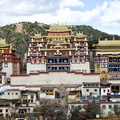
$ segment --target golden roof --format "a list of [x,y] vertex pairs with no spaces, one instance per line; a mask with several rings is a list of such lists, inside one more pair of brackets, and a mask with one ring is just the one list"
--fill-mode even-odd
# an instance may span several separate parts
[[66,25],[62,24],[63,25],[57,24],[52,24],[54,25],[50,25],[50,29],[45,31],[58,32],[67,31],[71,31],[71,29],[68,29]]
[[115,41],[114,36],[112,40],[108,40],[107,38],[104,40],[98,40],[98,43],[93,45],[94,46],[120,46],[120,40],[116,40]]
[[77,34],[76,32],[76,37],[85,37],[87,36],[83,34],[83,31],[81,34],[80,30]]
[[4,48],[8,47],[6,48],[10,47],[11,49],[12,45],[11,44],[7,44],[5,39],[1,38],[0,39],[0,48]]
[[42,38],[44,36],[41,36],[41,33],[37,33],[35,34],[33,35],[35,36],[29,36],[32,38]]
[[5,39],[1,38],[0,39],[0,44],[7,44]]

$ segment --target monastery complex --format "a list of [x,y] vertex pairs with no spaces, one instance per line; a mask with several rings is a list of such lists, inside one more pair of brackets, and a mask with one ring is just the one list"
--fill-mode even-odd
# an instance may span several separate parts
[[[15,51],[16,50],[12,49],[12,45],[10,45],[6,44],[5,40],[1,39],[0,42],[1,64],[1,84],[2,86],[6,84],[15,85],[24,85],[29,86],[48,85],[63,84],[80,85],[84,82],[105,82],[110,78],[115,76],[119,77],[120,69],[120,63],[119,65],[120,59],[120,41],[113,38],[113,40],[106,40],[108,39],[98,41],[98,44],[93,45],[93,56],[90,56],[90,52],[88,48],[88,43],[87,36],[82,33],[76,33],[76,35],[73,35],[71,29],[69,29],[64,25],[54,24],[50,26],[50,29],[46,30],[47,34],[47,36],[41,36],[41,34],[36,34],[33,36],[31,36],[31,41],[29,44],[29,46],[26,59],[26,65],[27,67],[26,74],[20,74],[20,59],[15,57]],[[90,61],[90,57],[94,57],[94,70],[92,71],[90,67],[91,63]]]

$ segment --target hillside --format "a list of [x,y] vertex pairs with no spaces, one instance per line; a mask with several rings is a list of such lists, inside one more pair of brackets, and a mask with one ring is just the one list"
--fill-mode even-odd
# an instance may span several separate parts
[[[24,54],[28,49],[28,45],[31,40],[30,36],[34,35],[36,33],[41,33],[41,35],[46,35],[45,29],[49,29],[50,26],[49,25],[41,24],[37,22],[33,23],[27,22],[23,22],[15,24],[14,24],[3,26],[5,27],[0,27],[0,38],[5,38],[7,43],[10,44],[12,44],[14,49],[16,50],[18,56],[19,55],[21,59],[22,60],[24,56]],[[76,34],[76,32],[82,32],[87,35],[87,39],[89,40],[89,48],[92,49],[92,45],[93,43],[97,43],[98,38],[103,39],[107,38],[112,40],[113,36],[116,38],[114,39],[120,39],[120,36],[116,35],[112,35],[102,32],[98,30],[94,29],[90,26],[82,25],[78,25],[76,26],[68,26],[71,30],[72,28],[73,34]]]

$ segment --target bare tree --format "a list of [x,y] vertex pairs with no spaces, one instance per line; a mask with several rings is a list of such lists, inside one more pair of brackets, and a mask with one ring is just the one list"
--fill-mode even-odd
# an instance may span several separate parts
[[86,120],[85,116],[83,111],[81,111],[82,107],[80,105],[78,106],[73,106],[71,107],[69,119],[72,120]]
[[39,105],[34,108],[34,112],[40,112],[40,113],[43,118],[47,118],[46,117],[50,119],[48,120],[52,120],[54,117],[54,120],[65,120],[66,119],[66,115],[62,110],[62,109],[61,105],[57,103],[55,104],[56,103],[51,103],[46,100],[42,100],[44,101],[41,101],[41,105]]
[[84,105],[85,113],[85,117],[88,119],[92,119],[96,118],[96,114],[101,114],[100,110],[100,106],[99,103],[97,103],[94,99],[91,103],[90,101],[87,105]]
[[113,110],[115,114],[116,115],[120,115],[120,106],[116,105],[114,105]]

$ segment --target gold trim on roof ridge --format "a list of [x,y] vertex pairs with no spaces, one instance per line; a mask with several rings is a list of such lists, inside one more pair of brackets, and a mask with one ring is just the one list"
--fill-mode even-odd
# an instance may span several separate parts
[[78,34],[77,32],[75,37],[86,37],[88,35],[84,35],[82,31],[81,33],[79,30]]
[[4,44],[7,45],[6,40],[7,39],[0,38],[0,44]]
[[50,29],[45,31],[71,31],[71,29],[68,29],[66,25],[62,24],[63,25],[57,24],[52,24],[54,25],[50,25]]

